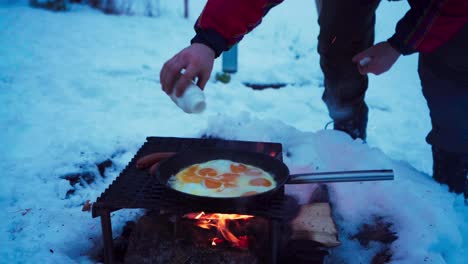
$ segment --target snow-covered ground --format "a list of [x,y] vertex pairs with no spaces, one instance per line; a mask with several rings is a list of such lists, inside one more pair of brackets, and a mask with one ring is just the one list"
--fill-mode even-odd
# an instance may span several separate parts
[[[163,63],[187,44],[193,33],[192,26],[205,1],[190,1],[191,18],[186,20],[182,18],[182,1],[161,1],[161,15],[155,18],[123,16],[108,16],[83,6],[73,4],[70,12],[56,13],[35,9],[7,0],[2,0],[0,7],[0,179],[0,263],[92,263],[94,251],[102,242],[99,219],[92,219],[90,214],[81,212],[82,204],[88,199],[93,201],[120,172],[148,136],[196,137],[207,134],[233,139],[274,141],[281,142],[289,155],[285,160],[292,171],[391,168],[395,170],[395,180],[391,182],[351,183],[330,184],[331,194],[343,244],[334,251],[328,263],[368,263],[372,253],[381,247],[377,243],[365,249],[347,236],[356,233],[358,226],[376,215],[390,220],[399,237],[392,245],[394,263],[465,263],[468,256],[468,211],[461,196],[456,196],[434,182],[430,177],[432,163],[430,149],[423,139],[430,128],[429,116],[416,72],[417,56],[402,57],[387,74],[371,77],[367,100],[371,108],[367,144],[352,140],[343,133],[323,129],[329,118],[325,107],[320,98],[323,91],[321,74],[316,51],[318,26],[314,0],[287,1],[270,12],[262,24],[239,45],[239,71],[227,85],[210,81],[206,88],[207,110],[201,115],[186,115],[162,92],[158,83],[159,71]],[[392,35],[394,25],[408,7],[406,3],[383,1],[378,11],[377,42]],[[82,171],[96,171],[94,164],[112,158],[113,167],[94,183],[81,187],[67,199],[66,194],[71,187],[61,176]],[[125,221],[134,219],[140,211],[122,210],[112,215],[114,234],[119,234]],[[285,89],[254,91],[243,86],[243,82],[284,82],[289,84]],[[305,199],[309,186],[303,185],[288,188],[301,200]],[[220,71],[221,63],[218,59],[214,71]]]

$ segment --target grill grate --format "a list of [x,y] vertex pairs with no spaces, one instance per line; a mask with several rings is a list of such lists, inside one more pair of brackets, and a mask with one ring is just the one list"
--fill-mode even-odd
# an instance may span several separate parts
[[[198,204],[196,206],[184,197],[183,200],[172,192],[167,192],[164,186],[159,183],[156,178],[148,175],[146,171],[142,170],[136,168],[136,161],[143,156],[156,152],[175,152],[200,148],[230,148],[240,150],[244,150],[262,152],[274,156],[279,159],[282,159],[282,147],[280,143],[237,141],[208,138],[204,139],[182,138],[148,137],[146,142],[140,149],[122,172],[100,196],[93,205],[93,217],[101,216],[103,210],[104,212],[130,208],[140,208],[156,210],[171,208],[173,211],[176,207],[182,213],[198,210],[222,212],[223,208],[216,207],[216,204]],[[225,212],[234,210],[244,213],[251,211],[255,215],[271,217],[281,217],[281,210],[284,193],[280,191],[273,199],[257,204],[252,208],[225,208]]]

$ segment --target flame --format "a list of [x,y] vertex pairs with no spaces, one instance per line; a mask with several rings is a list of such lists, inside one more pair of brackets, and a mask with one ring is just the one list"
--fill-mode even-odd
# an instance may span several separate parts
[[219,243],[221,243],[225,240],[230,242],[235,246],[241,248],[248,248],[248,237],[244,236],[236,237],[228,228],[226,223],[230,220],[246,220],[255,217],[251,215],[227,214],[213,213],[207,214],[203,212],[199,213],[189,213],[183,216],[186,218],[198,220],[196,224],[199,228],[207,229],[216,228],[223,238],[216,237],[212,239],[211,245],[215,246]]

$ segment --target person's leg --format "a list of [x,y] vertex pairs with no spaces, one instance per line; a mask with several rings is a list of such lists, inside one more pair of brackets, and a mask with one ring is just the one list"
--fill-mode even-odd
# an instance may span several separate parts
[[466,198],[468,194],[468,185],[467,181],[468,173],[468,49],[468,27],[464,28],[455,38],[432,53],[421,53],[419,57],[419,65],[418,70],[423,90],[430,112],[432,128],[426,139],[428,143],[432,145],[434,162],[434,179],[440,183],[447,184],[450,190],[457,193],[465,193]]
[[320,14],[320,12],[322,4],[322,0],[315,0],[317,13]]
[[375,12],[380,0],[359,1],[353,0],[327,0],[322,2],[319,18],[320,32],[319,36],[318,51],[320,55],[320,63],[324,76],[325,90],[322,97],[328,108],[330,117],[334,120],[334,128],[348,133],[354,138],[366,138],[367,117],[368,109],[364,101],[365,94],[368,84],[368,78],[359,73],[356,66],[352,61],[353,56],[371,46],[374,41]]

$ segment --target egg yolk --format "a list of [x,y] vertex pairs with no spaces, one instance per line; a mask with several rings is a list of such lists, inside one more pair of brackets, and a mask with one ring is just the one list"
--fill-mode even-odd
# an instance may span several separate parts
[[215,197],[229,197],[250,196],[258,194],[271,189],[276,186],[275,180],[271,174],[265,171],[260,168],[235,161],[223,160],[216,160],[199,164],[195,164],[187,167],[174,176],[177,181],[173,182],[177,190],[181,190],[188,193],[199,195],[203,195]]
[[204,178],[193,174],[187,173],[183,173],[185,174],[181,175],[181,179],[180,180],[185,183],[201,183],[201,182],[203,179]]
[[215,189],[221,187],[222,183],[221,181],[216,180],[208,178],[205,178],[204,180],[204,184],[206,188],[213,189]]
[[195,175],[196,172],[199,166],[200,165],[193,165],[189,167],[185,170],[185,173],[187,173]]
[[212,168],[203,168],[198,171],[198,174],[202,176],[216,176],[218,174],[216,170]]
[[177,174],[177,179],[185,183],[200,183],[203,178],[199,176],[196,173],[197,168],[198,170],[198,165],[193,165],[188,168],[182,173],[178,175]]
[[232,163],[231,165],[230,163],[230,168],[232,172],[237,173],[241,173],[246,171],[247,170],[247,166],[246,166],[242,164],[236,164]]
[[272,185],[272,183],[268,180],[264,178],[255,178],[257,179],[253,179],[249,181],[249,184],[252,186],[263,186],[268,187]]
[[226,182],[231,182],[237,180],[240,176],[239,174],[233,173],[225,173],[220,175],[221,179],[221,181]]

